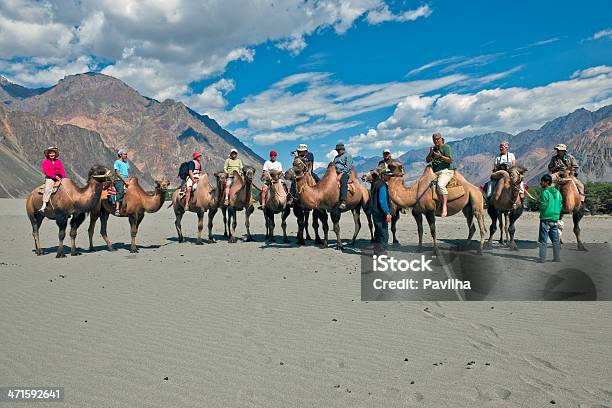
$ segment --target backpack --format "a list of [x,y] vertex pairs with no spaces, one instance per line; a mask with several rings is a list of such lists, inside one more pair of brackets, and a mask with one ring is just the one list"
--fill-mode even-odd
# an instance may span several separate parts
[[189,174],[189,161],[182,163],[179,168],[178,177],[182,180],[186,180]]

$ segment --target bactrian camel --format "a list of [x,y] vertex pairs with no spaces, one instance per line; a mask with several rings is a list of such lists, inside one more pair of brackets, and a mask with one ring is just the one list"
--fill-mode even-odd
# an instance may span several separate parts
[[254,203],[252,197],[252,187],[255,174],[255,169],[251,166],[244,166],[241,174],[234,170],[234,181],[230,189],[229,196],[229,206],[222,205],[223,216],[224,220],[224,227],[228,232],[228,243],[233,243],[237,242],[235,235],[235,231],[237,224],[237,212],[245,209],[245,223],[247,234],[246,241],[253,241],[250,231],[250,216],[254,211]]
[[264,172],[262,176],[264,182],[268,182],[270,186],[266,192],[265,205],[263,209],[266,228],[266,240],[273,242],[275,239],[274,235],[275,223],[275,214],[281,213],[281,225],[283,232],[283,242],[289,242],[286,231],[287,224],[286,220],[290,213],[290,208],[287,204],[287,193],[283,184],[282,175],[284,174],[280,171],[273,170]]
[[[430,166],[426,167],[423,173],[415,183],[408,187],[404,185],[403,178],[404,172],[402,164],[398,162],[390,163],[388,167],[392,172],[392,176],[388,183],[389,194],[392,201],[401,208],[412,207],[412,212],[417,224],[419,239],[419,249],[422,248],[423,227],[422,218],[424,214],[429,225],[435,252],[439,251],[436,240],[435,217],[441,214],[435,183],[435,175]],[[455,170],[455,178],[458,185],[463,187],[464,194],[454,200],[449,187],[448,217],[462,211],[466,218],[469,230],[467,240],[468,244],[475,232],[474,217],[478,222],[480,233],[480,242],[478,253],[482,255],[486,230],[484,226],[483,207],[484,198],[480,190],[465,179],[459,172]]]
[[[146,193],[139,184],[138,179],[134,177],[129,179],[125,194],[120,207],[119,217],[127,217],[130,224],[131,241],[130,252],[135,253],[139,251],[136,242],[136,237],[138,232],[138,228],[144,217],[145,213],[155,213],[161,208],[165,200],[166,193],[169,183],[167,180],[155,180],[155,191],[151,194]],[[113,246],[107,235],[107,226],[109,214],[115,214],[114,205],[108,201],[107,194],[103,194],[99,201],[100,205],[90,212],[90,224],[88,229],[90,245],[90,250],[93,250],[93,235],[97,219],[100,218],[101,225],[100,229],[100,233],[107,245],[109,250],[113,251]]]
[[110,171],[102,166],[93,166],[88,173],[88,181],[86,187],[79,187],[69,178],[62,179],[59,189],[52,195],[49,203],[44,212],[38,211],[42,206],[42,195],[39,188],[34,189],[26,199],[26,209],[28,217],[32,225],[36,256],[42,254],[39,237],[39,230],[44,218],[54,219],[59,229],[59,240],[56,258],[65,257],[63,244],[69,217],[70,221],[71,255],[79,255],[76,249],[76,243],[77,229],[84,221],[87,213],[98,206],[103,188],[103,183],[110,180]]
[[503,237],[505,232],[506,242],[511,250],[519,250],[514,240],[515,230],[515,223],[523,212],[523,207],[520,198],[520,185],[524,178],[524,174],[527,170],[523,167],[517,166],[512,166],[509,171],[501,170],[497,171],[492,174],[491,179],[497,181],[496,187],[493,195],[489,198],[487,211],[490,217],[492,222],[490,226],[490,235],[487,243],[487,247],[491,248],[493,237],[497,229],[497,224],[499,221],[500,231],[500,244],[504,243]]
[[580,222],[585,212],[585,208],[584,204],[581,200],[581,196],[576,185],[574,173],[572,169],[556,173],[556,177],[554,177],[556,185],[562,196],[562,218],[564,214],[571,214],[574,226],[573,231],[576,237],[577,243],[577,249],[581,251],[587,251],[587,250],[581,240],[580,233],[581,233]]
[[182,218],[186,211],[197,213],[198,223],[198,234],[196,244],[202,245],[202,236],[204,213],[208,211],[208,243],[215,243],[212,233],[213,219],[215,214],[222,201],[226,175],[223,171],[215,174],[217,181],[216,189],[210,184],[209,177],[207,173],[202,174],[199,178],[195,192],[192,192],[190,202],[187,209],[185,207],[185,194],[180,194],[179,188],[174,192],[172,198],[172,205],[175,216],[175,225],[177,232],[179,242],[183,242],[184,238],[181,224]]
[[[310,185],[306,176],[309,174],[309,168],[301,159],[296,158],[293,163],[293,170],[296,181],[297,195],[301,205],[306,208],[326,210],[330,212],[336,236],[336,249],[343,249],[343,245],[340,236],[340,223],[341,212],[339,209],[339,194],[340,190],[334,164],[330,163],[327,168],[325,175],[322,177],[320,182],[314,185]],[[363,185],[359,183],[357,176],[353,167],[349,181],[353,185],[354,191],[350,191],[347,195],[346,206],[345,211],[352,210],[355,228],[352,240],[352,245],[354,245],[361,226],[360,215],[361,209],[367,208],[369,197],[369,192]],[[327,233],[325,237],[324,245],[327,246]]]

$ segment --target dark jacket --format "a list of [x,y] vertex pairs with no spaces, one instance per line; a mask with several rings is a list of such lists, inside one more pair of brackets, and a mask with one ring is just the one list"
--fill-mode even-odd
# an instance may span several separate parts
[[[371,190],[369,205],[369,209],[373,216],[383,217],[390,213],[390,209],[391,203],[390,198],[388,192],[387,184],[380,179],[378,179],[372,183]],[[386,198],[383,202],[387,205],[383,206],[381,202],[381,189],[383,189],[386,194],[384,194]]]

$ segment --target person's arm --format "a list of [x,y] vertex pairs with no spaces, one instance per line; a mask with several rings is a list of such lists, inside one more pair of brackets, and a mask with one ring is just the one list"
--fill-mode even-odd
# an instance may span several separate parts
[[428,154],[426,158],[426,162],[429,163],[432,161],[433,157],[434,147],[430,147],[429,153]]
[[439,155],[435,153],[440,159],[446,163],[451,164],[453,161],[453,157],[454,155],[451,147],[447,145],[448,155],[449,156],[444,155],[441,151],[438,151]]
[[228,174],[229,174],[229,159],[226,159],[224,163],[224,172]]
[[383,212],[386,216],[390,214],[390,210],[388,205],[387,190],[387,185],[382,185],[379,191],[379,203]]
[[44,175],[50,178],[55,179],[56,177],[52,170],[52,164],[50,160],[46,159],[42,161],[41,166]]
[[126,185],[128,184],[124,177],[122,176],[116,163],[115,163],[114,167],[116,176],[118,176],[121,181]]
[[347,153],[346,166],[347,164],[347,172],[350,172],[353,166],[353,159],[351,155]]
[[59,177],[56,177],[56,180],[59,181],[64,178],[65,178],[65,171],[63,165],[63,164],[58,158],[57,163],[59,171]]
[[547,190],[543,190],[540,197],[540,211],[541,215],[544,211],[545,212],[549,205],[550,200],[549,193]]
[[555,158],[552,158],[549,163],[548,165],[548,169],[550,173],[555,173],[556,171]]
[[242,173],[243,167],[243,163],[241,159],[238,159],[239,169],[240,173]]

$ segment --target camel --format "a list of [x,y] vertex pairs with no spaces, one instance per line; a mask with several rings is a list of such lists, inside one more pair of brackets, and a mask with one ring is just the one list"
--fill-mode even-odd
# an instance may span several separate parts
[[88,181],[86,187],[79,187],[70,178],[64,178],[61,182],[60,188],[51,197],[49,204],[43,213],[38,210],[42,207],[42,195],[39,191],[40,187],[33,190],[26,199],[26,211],[32,225],[35,248],[35,252],[39,257],[43,253],[40,246],[39,230],[44,218],[54,219],[59,229],[59,241],[56,258],[65,257],[63,243],[66,233],[67,222],[70,217],[71,256],[80,255],[76,248],[76,242],[77,229],[84,221],[87,213],[98,205],[103,188],[103,182],[110,180],[110,172],[107,168],[98,165],[91,168],[88,174]]
[[229,243],[236,243],[235,231],[237,224],[237,211],[245,210],[245,224],[247,232],[246,241],[254,241],[250,232],[250,216],[254,211],[254,201],[252,198],[252,191],[253,180],[255,173],[255,168],[251,166],[244,166],[242,175],[234,170],[234,181],[230,189],[229,200],[229,206],[222,205],[223,216],[224,220],[224,226]]
[[509,171],[501,170],[494,172],[491,177],[492,180],[498,180],[495,190],[495,194],[489,198],[487,211],[492,221],[490,228],[490,235],[487,243],[487,247],[491,248],[493,236],[497,229],[497,224],[499,221],[500,229],[500,236],[499,243],[504,244],[503,236],[505,232],[505,241],[511,250],[519,251],[514,239],[515,231],[515,222],[523,214],[523,209],[519,194],[520,192],[520,185],[524,178],[524,173],[528,170],[523,167],[517,166],[509,168]]
[[[399,240],[398,240],[396,235],[397,229],[396,225],[400,218],[401,210],[395,203],[391,202],[390,210],[391,210],[392,219],[390,227],[392,233],[393,241],[392,239],[393,244],[400,244]],[[363,182],[366,182],[372,184],[374,180],[374,177],[379,177],[379,172],[382,168],[377,168],[363,174],[361,178]],[[376,175],[373,174],[376,173]]]
[[[339,188],[334,163],[329,163],[325,174],[319,183],[312,185],[305,175],[310,174],[310,169],[301,159],[296,158],[293,163],[293,169],[294,175],[297,185],[297,194],[301,205],[306,208],[324,210],[330,211],[336,237],[336,248],[342,250],[343,246],[340,236],[340,222],[341,212],[338,207],[339,203]],[[369,198],[369,192],[358,180],[354,168],[351,171],[349,183],[353,183],[355,191],[347,194],[346,208],[344,211],[352,210],[355,228],[351,244],[355,245],[357,235],[361,227],[360,214],[362,208],[366,210]],[[327,237],[326,226],[324,223],[324,228],[325,236],[324,245],[327,246]],[[371,227],[371,218],[368,213],[368,222]]]
[[286,219],[290,213],[290,208],[287,204],[287,191],[286,193],[281,177],[283,172],[279,171],[272,171],[268,172],[264,172],[264,178],[270,181],[271,185],[266,194],[265,202],[265,206],[263,209],[266,226],[266,239],[270,241],[275,241],[274,234],[275,223],[274,218],[275,214],[281,213],[281,226],[283,230],[283,242],[289,242],[286,232]]
[[577,249],[580,251],[587,251],[587,250],[581,240],[580,235],[581,230],[579,224],[585,212],[585,207],[581,201],[581,196],[574,180],[575,178],[573,169],[568,169],[568,170],[558,172],[555,183],[562,196],[562,209],[561,220],[564,214],[571,214],[572,216],[574,226],[573,231],[577,240]]
[[[319,222],[320,222],[324,231],[325,242],[327,242],[327,238],[329,229],[328,224],[328,218],[327,211],[318,209],[309,209],[300,204],[299,197],[294,197],[293,206],[293,211],[298,223],[297,244],[300,245],[305,245],[305,240],[311,240],[308,229],[308,224],[311,211],[312,213],[312,225],[315,235],[314,245],[322,245],[323,241],[319,234]],[[312,165],[310,162],[308,166],[309,170],[304,176],[304,177],[310,186],[314,186],[316,183],[311,171]],[[284,173],[284,178],[293,182],[294,184],[296,182],[294,169],[290,168]],[[304,233],[306,234],[306,238],[304,240]]]
[[[392,172],[392,176],[388,184],[390,199],[400,208],[412,207],[413,216],[417,224],[419,239],[419,250],[421,250],[423,233],[422,217],[424,214],[429,225],[434,247],[434,253],[438,252],[435,229],[435,217],[441,215],[441,210],[435,189],[435,175],[430,166],[426,167],[422,175],[415,183],[408,187],[404,186],[403,179],[404,172],[402,164],[398,162],[390,163],[388,167]],[[483,196],[480,190],[465,179],[456,169],[455,178],[459,187],[463,187],[463,195],[457,198],[453,197],[449,187],[448,217],[462,211],[466,218],[469,230],[467,239],[469,243],[475,231],[474,216],[477,220],[480,232],[480,245],[477,254],[482,254],[484,243],[484,236],[485,232],[483,212]]]
[[212,234],[213,219],[219,206],[222,201],[226,175],[224,172],[214,173],[217,178],[217,183],[216,188],[213,188],[209,181],[209,177],[207,173],[202,174],[198,181],[196,190],[192,193],[188,208],[185,208],[185,195],[181,196],[178,189],[173,193],[171,206],[173,207],[175,216],[175,225],[180,243],[184,242],[184,238],[181,225],[182,218],[186,211],[195,212],[198,218],[198,236],[196,242],[197,245],[202,245],[202,234],[204,213],[208,211],[208,243],[215,243]]
[[[127,217],[129,221],[131,229],[131,241],[130,252],[135,253],[139,252],[136,243],[136,237],[138,228],[144,217],[145,213],[155,213],[161,208],[165,200],[165,197],[169,182],[164,179],[155,181],[155,190],[153,194],[147,194],[139,184],[138,178],[129,178],[124,198],[121,204],[119,217]],[[100,232],[110,251],[114,250],[112,244],[107,235],[107,225],[110,214],[115,214],[114,205],[108,201],[108,197],[106,193],[99,198],[99,205],[90,212],[89,239],[90,251],[93,251],[93,235],[97,219],[100,218],[101,225]]]

